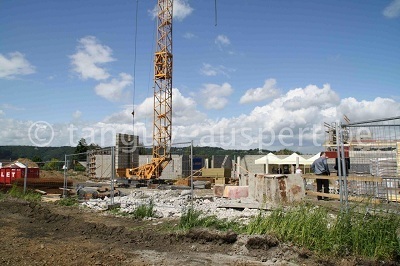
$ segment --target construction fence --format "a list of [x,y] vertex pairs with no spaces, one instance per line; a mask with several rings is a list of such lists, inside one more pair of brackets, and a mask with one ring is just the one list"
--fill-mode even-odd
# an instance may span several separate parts
[[328,196],[318,192],[310,194],[339,199],[344,207],[348,207],[348,202],[355,202],[364,203],[374,208],[379,208],[393,211],[400,212],[400,117],[393,117],[391,118],[379,119],[353,123],[334,123],[330,125],[326,125],[328,129],[327,139],[325,143],[327,154],[329,158],[328,163],[331,169],[331,176],[323,177],[330,180],[330,192]]

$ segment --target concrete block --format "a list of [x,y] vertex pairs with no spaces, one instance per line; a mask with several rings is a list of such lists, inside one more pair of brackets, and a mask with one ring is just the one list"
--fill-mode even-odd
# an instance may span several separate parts
[[249,193],[248,193],[249,191],[248,186],[225,186],[223,197],[234,199],[245,198],[247,198]]
[[304,198],[305,194],[304,185],[301,175],[292,174],[290,175],[266,175],[260,174],[251,179],[249,186],[250,191],[249,192],[250,197],[261,203],[269,203],[278,204],[296,202],[300,201]]
[[223,197],[225,186],[226,185],[217,184],[215,185],[214,186],[214,190],[213,188],[214,194],[214,196],[217,197]]

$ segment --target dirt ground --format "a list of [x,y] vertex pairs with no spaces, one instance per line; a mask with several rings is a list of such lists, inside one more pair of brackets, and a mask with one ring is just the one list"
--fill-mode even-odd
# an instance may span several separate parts
[[365,262],[349,259],[345,260],[327,259],[318,258],[309,251],[285,244],[280,243],[272,236],[250,236],[237,235],[231,232],[222,233],[209,230],[192,230],[186,233],[170,230],[177,225],[177,220],[160,219],[142,221],[108,215],[103,212],[96,212],[76,207],[59,206],[52,203],[31,203],[21,200],[8,197],[0,201],[0,233],[1,237],[0,260],[0,265],[365,265]]

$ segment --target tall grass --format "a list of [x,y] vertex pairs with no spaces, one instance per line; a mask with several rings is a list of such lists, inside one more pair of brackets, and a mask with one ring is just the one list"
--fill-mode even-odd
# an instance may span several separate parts
[[239,223],[225,219],[219,219],[214,215],[208,216],[204,216],[202,212],[194,209],[190,208],[183,213],[180,219],[179,225],[178,227],[183,230],[187,230],[196,227],[200,227],[213,228],[224,231],[231,230],[237,232],[241,232],[244,230],[244,226]]
[[352,238],[351,246],[352,250],[357,254],[374,257],[380,259],[393,258],[400,257],[400,240],[397,232],[400,228],[400,218],[393,214],[386,216],[369,215],[362,217],[361,215],[353,216],[351,227],[351,240]]
[[400,257],[400,241],[396,231],[400,229],[400,217],[393,214],[384,216],[375,214],[362,215],[352,210],[345,212],[339,213],[336,217],[329,213],[327,209],[322,207],[317,207],[303,204],[287,211],[280,209],[275,210],[268,216],[261,213],[251,221],[247,227],[247,233],[252,234],[273,234],[279,237],[283,241],[289,241],[322,254],[347,255],[351,254],[378,259],[389,260],[394,260]]
[[154,217],[155,214],[154,205],[153,201],[150,201],[149,204],[144,204],[140,205],[134,210],[132,214],[134,218],[138,219],[142,219],[148,217]]
[[114,208],[109,211],[111,214],[121,216],[133,218],[138,219],[143,219],[147,217],[153,217],[155,216],[155,212],[154,205],[153,201],[151,201],[147,204],[142,204],[135,208],[131,213],[122,211],[121,210],[120,208]]
[[35,192],[30,190],[26,190],[26,193],[23,192],[23,189],[14,184],[10,190],[7,193],[9,196],[22,199],[29,201],[40,201],[41,199],[41,194]]

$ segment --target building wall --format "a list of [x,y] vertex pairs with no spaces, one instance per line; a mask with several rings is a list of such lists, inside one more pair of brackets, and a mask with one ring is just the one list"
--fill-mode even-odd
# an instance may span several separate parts
[[[103,150],[92,150],[88,152],[87,157],[87,171],[89,178],[95,179],[101,177],[105,170],[103,168],[105,166],[102,166],[108,159],[103,160],[102,157],[105,156],[109,156],[110,172],[111,174],[111,150],[109,149],[105,149]],[[101,168],[99,171],[100,166]]]
[[116,156],[115,161],[115,168],[120,169],[131,168],[139,166],[139,149],[137,148],[139,141],[139,137],[137,136],[126,134],[116,134],[116,141],[115,152]]
[[232,157],[227,155],[214,155],[213,157],[212,155],[213,164],[213,168],[221,168],[232,169]]
[[112,160],[111,155],[95,155],[96,168],[95,171],[95,178],[100,179],[109,179],[111,178],[112,164]]
[[249,171],[249,174],[263,174],[265,170],[265,165],[261,164],[255,164],[255,160],[256,160],[266,155],[246,155],[240,159],[240,172],[242,176],[245,174],[247,174]]

